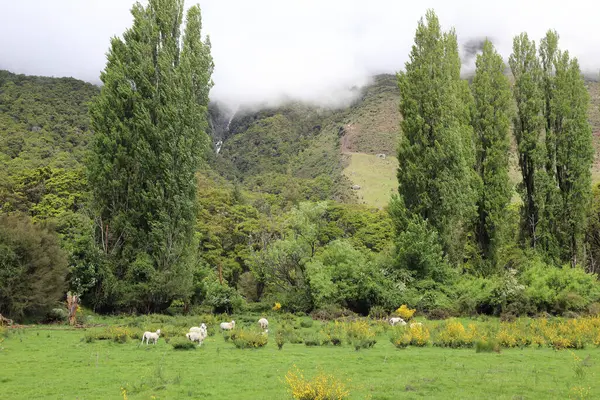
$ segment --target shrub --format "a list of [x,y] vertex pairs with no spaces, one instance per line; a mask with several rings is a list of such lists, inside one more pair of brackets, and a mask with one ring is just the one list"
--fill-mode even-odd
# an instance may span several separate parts
[[338,379],[331,375],[327,375],[320,373],[311,380],[305,379],[301,371],[295,367],[293,371],[291,370],[286,374],[285,379],[290,393],[293,399],[302,400],[342,400],[348,398],[350,394],[343,383]]
[[321,341],[318,335],[314,334],[310,334],[312,335],[307,335],[304,339],[304,344],[307,346],[319,346],[321,345]]
[[376,343],[375,337],[375,333],[371,329],[369,325],[366,321],[362,320],[357,320],[343,325],[343,328],[346,333],[348,343],[352,344],[355,349],[358,350],[362,348],[368,348],[373,347]]
[[241,308],[243,304],[243,299],[235,289],[226,285],[219,284],[218,280],[213,280],[208,277],[205,281],[205,288],[206,296],[203,302],[211,307],[214,313],[230,313]]
[[285,337],[283,333],[284,332],[279,331],[276,335],[276,336],[275,340],[279,350],[281,350],[283,346],[285,343]]
[[317,309],[311,312],[311,317],[316,320],[329,321],[345,317],[353,316],[357,315],[350,310],[346,309],[334,304]]
[[422,325],[415,325],[411,327],[410,326],[409,330],[411,337],[410,344],[414,346],[420,347],[424,347],[429,343],[430,335],[429,331],[426,326]]
[[21,318],[25,316],[38,316],[43,318],[56,302],[64,295],[65,281],[68,269],[67,260],[64,252],[60,246],[58,237],[55,233],[50,231],[42,224],[33,224],[31,218],[25,216],[9,215],[0,215],[0,289],[0,314],[14,318]]
[[311,328],[313,325],[314,321],[310,318],[303,318],[300,322],[300,326],[303,328]]
[[445,320],[452,317],[453,314],[450,310],[441,308],[437,308],[430,310],[427,314],[427,318],[431,320]]
[[241,349],[248,348],[257,348],[265,346],[268,342],[268,337],[261,332],[252,331],[248,330],[240,329],[231,338],[233,342],[236,347]]
[[412,337],[406,329],[402,328],[395,328],[390,338],[391,343],[396,347],[402,349],[407,347],[411,344]]
[[369,316],[370,318],[379,320],[380,319],[386,319],[388,315],[388,314],[384,308],[380,306],[374,306],[370,308]]
[[479,340],[475,342],[475,347],[476,353],[487,352],[495,352],[499,353],[500,351],[500,347],[498,343],[494,341],[490,340]]
[[468,347],[472,346],[476,330],[474,325],[469,325],[469,332],[465,329],[461,322],[454,320],[448,320],[445,324],[442,330],[433,344],[442,347],[448,347],[455,348]]
[[170,343],[174,350],[191,350],[196,348],[196,344],[195,343],[185,339],[181,338],[175,338],[170,341]]
[[48,312],[46,316],[46,320],[49,322],[66,322],[68,317],[68,313],[66,309],[60,308],[53,308]]
[[403,304],[396,310],[396,314],[397,314],[406,321],[410,320],[413,316],[416,310],[417,309],[410,309],[404,304]]

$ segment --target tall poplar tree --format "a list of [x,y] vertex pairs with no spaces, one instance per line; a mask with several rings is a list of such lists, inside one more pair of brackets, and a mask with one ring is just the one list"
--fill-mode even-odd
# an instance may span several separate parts
[[89,178],[97,224],[97,242],[110,262],[109,272],[100,277],[96,288],[107,307],[126,307],[130,309],[148,310],[166,307],[175,298],[187,299],[192,289],[192,248],[196,190],[195,175],[208,139],[206,134],[208,97],[213,67],[208,38],[203,42],[201,38],[201,15],[198,5],[188,9],[184,33],[181,29],[184,11],[184,0],[149,0],[147,7],[137,3],[132,7],[133,26],[124,33],[122,38],[112,38],[106,67],[101,76],[103,88],[90,107],[91,123],[94,133],[91,156],[88,163]]
[[551,101],[552,113],[551,122],[551,130],[553,134],[555,150],[554,170],[548,172],[554,177],[553,184],[559,191],[558,209],[555,227],[560,248],[562,261],[570,261],[573,266],[581,259],[585,231],[587,225],[589,204],[591,197],[591,168],[594,154],[591,129],[587,117],[589,97],[577,59],[570,59],[568,51],[558,51],[555,60],[554,92]]
[[467,82],[460,79],[460,61],[455,31],[442,32],[438,18],[431,9],[424,18],[419,21],[409,61],[406,65],[406,71],[398,74],[398,82],[401,96],[400,109],[403,119],[401,123],[401,135],[398,154],[399,166],[398,173],[399,197],[392,202],[391,210],[399,233],[415,224],[421,226],[424,220],[430,228],[435,230],[445,253],[453,263],[461,262],[468,229],[476,214],[476,188],[478,180],[473,168],[474,164],[473,132],[470,123],[470,105],[472,100]]
[[476,170],[482,181],[482,188],[478,202],[478,218],[476,226],[476,238],[480,249],[485,259],[493,266],[497,259],[496,255],[501,239],[501,229],[506,217],[506,209],[511,197],[511,187],[508,173],[509,167],[509,133],[511,113],[511,91],[508,79],[504,74],[505,64],[491,42],[486,40],[484,44],[482,54],[477,56],[475,75],[471,86],[474,102],[472,123],[474,128],[476,147]]
[[534,249],[545,233],[544,224],[540,224],[543,216],[546,197],[547,177],[545,170],[545,148],[543,137],[544,118],[542,114],[544,105],[543,94],[541,88],[542,71],[536,52],[535,42],[529,39],[525,32],[514,38],[513,45],[513,52],[508,60],[515,80],[513,91],[517,107],[517,112],[514,118],[514,133],[517,144],[518,157],[522,178],[520,189],[523,200],[522,222],[524,238]]

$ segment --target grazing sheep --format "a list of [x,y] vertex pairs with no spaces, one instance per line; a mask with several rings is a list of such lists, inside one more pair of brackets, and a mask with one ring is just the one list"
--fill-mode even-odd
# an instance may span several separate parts
[[411,329],[418,326],[418,327],[422,327],[423,326],[421,322],[413,322],[415,323],[411,323],[410,326]]
[[206,335],[207,331],[207,326],[203,323],[199,326],[201,327],[191,327],[189,330],[189,332],[204,332]]
[[161,331],[159,328],[156,332],[152,332],[148,331],[144,332],[141,344],[143,344],[145,339],[147,345],[149,344],[149,340],[153,340],[153,343],[156,344],[157,342]]
[[262,318],[258,320],[258,324],[260,325],[261,329],[267,329],[268,327],[268,320],[266,318]]
[[224,322],[220,324],[220,328],[224,330],[230,330],[234,329],[235,325],[235,321],[233,319],[230,323]]
[[186,334],[186,338],[192,341],[193,342],[198,342],[199,346],[201,346],[203,341],[206,337],[206,333],[203,331],[199,332],[190,332]]
[[393,326],[400,324],[398,325],[405,326],[406,324],[406,323],[402,318],[396,317],[392,317],[394,318],[390,318],[389,323]]

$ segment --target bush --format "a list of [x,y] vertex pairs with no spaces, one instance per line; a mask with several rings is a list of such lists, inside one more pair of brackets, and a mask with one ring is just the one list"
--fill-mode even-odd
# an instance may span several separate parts
[[394,312],[406,321],[410,320],[413,316],[416,311],[416,309],[410,309],[404,304],[403,304]]
[[342,400],[349,397],[350,394],[343,383],[338,379],[332,376],[321,373],[311,380],[305,379],[301,371],[295,367],[294,371],[288,371],[285,378],[290,393],[293,399],[302,400]]
[[25,316],[38,316],[43,318],[52,307],[65,294],[65,280],[68,269],[67,260],[64,252],[61,248],[56,234],[50,231],[42,224],[33,224],[31,218],[25,216],[7,215],[0,215],[0,289],[0,313],[11,318],[21,318]]
[[275,338],[278,349],[281,350],[285,343],[285,337],[283,333],[281,331],[276,334],[276,338]]
[[388,314],[384,308],[380,306],[372,306],[369,312],[369,316],[370,318],[379,320],[380,319],[386,319],[388,315]]
[[328,305],[316,310],[311,313],[311,317],[316,320],[329,321],[345,317],[356,316],[356,313],[350,310],[341,307],[337,305]]
[[440,308],[436,308],[429,311],[426,315],[428,319],[433,320],[445,320],[452,317],[453,313],[449,310]]
[[226,285],[222,285],[215,279],[211,279],[214,277],[208,277],[205,281],[205,289],[206,295],[203,303],[209,305],[212,309],[213,313],[232,313],[242,307],[243,303],[243,299],[235,289]]
[[66,322],[68,318],[68,312],[66,309],[60,308],[53,308],[48,312],[46,316],[46,320],[49,322]]
[[181,338],[175,338],[170,341],[170,343],[174,350],[191,350],[196,348],[196,344],[195,343],[185,339]]
[[320,346],[321,344],[321,340],[319,336],[315,334],[310,334],[312,335],[307,335],[304,339],[304,344],[307,346]]
[[403,349],[407,347],[411,344],[412,337],[408,331],[404,328],[397,328],[393,330],[393,331],[390,337],[390,341],[395,347]]
[[464,327],[461,322],[454,320],[448,320],[445,324],[442,330],[438,335],[433,344],[442,347],[460,348],[463,347],[471,347],[473,343],[476,330],[475,325],[470,325],[468,332]]
[[476,353],[486,352],[488,353],[492,352],[496,352],[498,353],[500,352],[500,348],[499,344],[495,341],[489,340],[480,340],[476,341],[475,346]]
[[314,321],[310,318],[303,318],[300,322],[300,326],[303,328],[311,328],[313,325]]
[[248,348],[255,348],[264,347],[268,342],[268,337],[261,332],[239,329],[231,338],[233,342],[236,347],[241,349]]

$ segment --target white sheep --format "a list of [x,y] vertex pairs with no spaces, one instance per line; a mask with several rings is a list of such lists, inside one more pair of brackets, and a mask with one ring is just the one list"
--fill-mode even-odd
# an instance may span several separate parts
[[198,342],[200,347],[207,334],[203,331],[199,332],[190,332],[186,334],[186,338],[192,341],[193,342]]
[[189,330],[189,332],[203,332],[207,333],[207,326],[203,323],[199,326],[201,327],[191,327]]
[[417,327],[421,327],[423,326],[421,322],[413,322],[415,323],[411,323],[410,326],[411,329]]
[[389,322],[391,326],[399,325],[404,326],[406,325],[406,323],[402,318],[398,317],[392,317],[394,318],[390,318]]
[[268,320],[265,318],[260,318],[258,321],[258,323],[261,328],[266,330],[268,327]]
[[224,322],[220,324],[220,328],[224,330],[230,330],[234,329],[235,325],[235,321],[233,319],[230,323]]
[[147,345],[149,344],[149,340],[153,340],[153,343],[156,344],[157,342],[161,331],[159,328],[156,332],[152,332],[148,331],[144,332],[141,344],[143,344],[145,339]]

